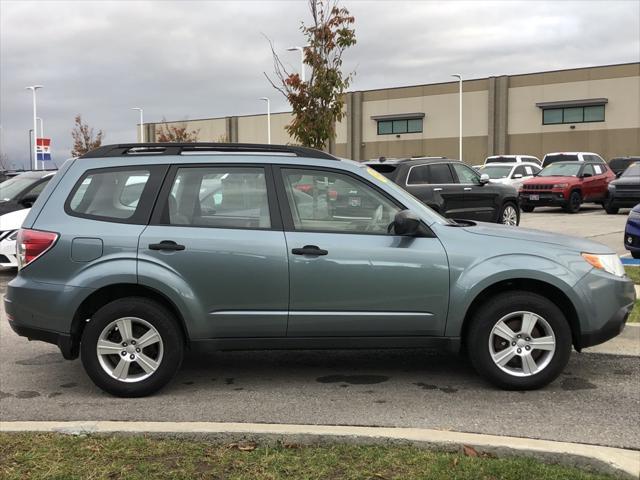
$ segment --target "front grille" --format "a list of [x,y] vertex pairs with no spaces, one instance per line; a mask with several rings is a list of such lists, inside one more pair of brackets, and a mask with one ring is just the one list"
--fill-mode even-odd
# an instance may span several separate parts
[[531,185],[525,185],[523,186],[523,190],[535,190],[533,191],[542,190],[550,190],[553,188],[553,184],[535,184]]
[[640,192],[640,184],[638,185],[627,185],[621,184],[619,185],[615,185],[616,192],[617,191],[623,191]]

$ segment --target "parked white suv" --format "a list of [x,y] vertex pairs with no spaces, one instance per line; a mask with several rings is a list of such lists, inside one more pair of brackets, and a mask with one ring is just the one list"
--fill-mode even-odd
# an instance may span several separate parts
[[555,152],[546,154],[543,160],[542,164],[543,168],[553,163],[563,161],[580,161],[578,162],[591,161],[606,164],[606,161],[599,155],[595,153],[589,152]]
[[487,174],[491,183],[499,183],[513,186],[517,189],[522,185],[523,181],[528,180],[542,170],[538,164],[526,162],[517,163],[513,162],[511,163],[491,163],[480,167],[478,171],[482,174]]
[[486,158],[484,164],[486,165],[492,163],[533,163],[541,166],[541,161],[537,157],[528,155],[494,155]]
[[18,265],[17,261],[16,240],[17,233],[30,210],[31,209],[21,209],[0,216],[0,269],[9,268],[16,268]]

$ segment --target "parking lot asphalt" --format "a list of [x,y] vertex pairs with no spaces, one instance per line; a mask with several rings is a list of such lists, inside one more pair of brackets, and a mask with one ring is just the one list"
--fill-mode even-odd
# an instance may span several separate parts
[[629,209],[621,209],[617,215],[608,215],[600,205],[585,204],[577,214],[567,214],[560,208],[548,207],[536,208],[532,213],[522,213],[520,226],[525,227],[587,238],[605,244],[621,255],[629,254],[624,247],[623,236]]

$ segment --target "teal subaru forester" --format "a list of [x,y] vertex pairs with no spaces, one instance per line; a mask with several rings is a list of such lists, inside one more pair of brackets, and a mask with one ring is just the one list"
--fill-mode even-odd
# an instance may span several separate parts
[[619,335],[634,304],[635,292],[616,254],[605,246],[587,240],[512,227],[445,219],[367,165],[336,158],[324,152],[289,145],[195,144],[134,144],[105,146],[64,164],[35,203],[18,236],[19,275],[9,284],[5,303],[9,323],[18,335],[57,344],[66,359],[81,358],[85,370],[97,386],[114,395],[132,397],[151,394],[167,384],[179,369],[185,350],[205,346],[223,350],[439,347],[465,351],[480,375],[504,389],[538,389],[555,379],[566,365],[573,345],[578,350]]

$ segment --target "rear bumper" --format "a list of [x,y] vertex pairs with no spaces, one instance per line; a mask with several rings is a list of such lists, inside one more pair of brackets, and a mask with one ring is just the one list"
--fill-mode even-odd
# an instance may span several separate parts
[[13,331],[20,336],[26,337],[30,340],[35,340],[53,344],[58,346],[64,358],[70,360],[77,358],[79,353],[79,343],[74,341],[71,335],[17,324],[9,320],[9,324]]

